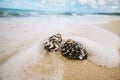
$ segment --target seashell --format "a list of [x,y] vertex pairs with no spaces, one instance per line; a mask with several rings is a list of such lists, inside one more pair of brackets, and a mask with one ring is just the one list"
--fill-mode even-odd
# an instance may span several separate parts
[[62,44],[61,48],[61,52],[63,56],[70,59],[74,59],[83,60],[87,59],[87,52],[85,48],[84,49],[83,45],[70,39],[69,39],[63,44]]
[[56,34],[54,35],[49,37],[48,39],[44,44],[44,48],[48,51],[57,51],[59,48],[61,44],[62,40],[61,34]]

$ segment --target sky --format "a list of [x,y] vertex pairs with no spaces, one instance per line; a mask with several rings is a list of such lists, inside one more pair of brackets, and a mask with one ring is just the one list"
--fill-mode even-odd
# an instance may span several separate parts
[[120,12],[120,0],[0,0],[0,8],[7,8],[22,9],[37,10],[46,10],[60,12],[79,12],[83,13],[86,12],[90,13],[101,12]]

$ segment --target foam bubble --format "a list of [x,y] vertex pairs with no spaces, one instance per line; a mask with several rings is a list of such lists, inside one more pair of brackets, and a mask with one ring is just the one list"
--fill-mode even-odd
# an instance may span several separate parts
[[[84,36],[79,37],[81,36],[70,36],[68,37],[83,44],[86,48],[88,52],[88,55],[91,55],[89,56],[88,57],[89,60],[98,65],[109,67],[117,67],[119,65],[120,61],[120,57],[118,49],[119,49],[119,44],[120,42],[119,37],[112,33],[104,30],[100,28],[96,27],[91,27],[91,29],[89,28],[88,27],[89,31],[86,31],[89,33],[82,35]],[[64,39],[65,39],[69,38],[65,36]],[[95,34],[96,33],[98,34]]]
[[[84,21],[84,17],[78,17],[77,21],[75,17],[68,17],[44,17],[36,18],[38,17],[34,18],[1,18],[0,21],[1,28],[0,31],[0,47],[1,51],[0,58],[0,62],[2,62],[0,65],[0,79],[5,80],[33,80],[43,80],[41,79],[50,80],[62,80],[64,72],[63,67],[64,66],[62,61],[58,58],[58,56],[53,53],[49,56],[46,51],[43,49],[42,45],[45,39],[47,39],[50,35],[58,33],[62,33],[63,40],[70,38],[79,42],[83,44],[86,48],[88,52],[88,60],[98,65],[100,65],[108,67],[117,67],[117,66],[120,62],[120,58],[118,50],[118,47],[120,43],[119,37],[112,33],[95,26],[92,25],[95,24],[94,19],[93,21],[89,20],[94,24],[86,23],[86,20],[89,22],[88,18],[86,18],[85,23]],[[79,22],[83,20],[83,22],[79,23]]]

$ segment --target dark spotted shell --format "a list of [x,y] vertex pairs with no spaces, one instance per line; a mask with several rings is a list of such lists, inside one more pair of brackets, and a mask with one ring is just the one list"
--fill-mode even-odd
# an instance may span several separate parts
[[62,40],[61,34],[56,34],[54,35],[49,37],[48,39],[44,44],[44,48],[48,51],[57,51],[59,48],[61,44]]
[[83,45],[70,39],[69,39],[63,44],[62,44],[61,48],[61,52],[64,57],[71,59],[78,59],[82,60],[87,59],[87,52],[83,46],[81,46]]

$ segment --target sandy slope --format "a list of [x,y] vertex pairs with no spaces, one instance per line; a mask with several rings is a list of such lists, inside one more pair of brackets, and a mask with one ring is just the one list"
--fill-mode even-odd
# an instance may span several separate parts
[[[120,66],[116,65],[119,63],[119,59],[118,52],[117,52],[119,40],[117,36],[107,31],[97,27],[94,25],[102,26],[96,22],[96,24],[93,24],[96,19],[90,20],[92,22],[85,23],[84,21],[80,23],[79,24],[79,20],[75,19],[76,21],[71,23],[71,20],[64,18],[54,18],[46,19],[49,21],[45,21],[47,20],[43,18],[41,19],[37,18],[27,18],[15,19],[17,18],[9,19],[9,17],[6,21],[6,19],[0,19],[1,26],[0,29],[0,79],[3,80],[39,80],[63,80],[61,79],[68,80],[119,80],[120,78],[119,73],[120,75]],[[85,45],[89,53],[89,57],[87,60],[83,61],[73,60],[69,60],[61,56],[60,52],[52,53],[47,53],[43,48],[43,42],[49,35],[60,32],[62,35],[68,38],[72,38],[76,40],[78,40]],[[119,21],[111,21],[110,23],[102,24],[103,28],[104,28],[113,32],[114,32],[119,35],[119,30],[118,32]],[[116,28],[113,28],[115,24]],[[106,67],[100,67],[102,66],[108,66]],[[112,68],[107,68],[109,67],[114,67]],[[110,25],[110,27],[107,26]]]
[[108,30],[114,33],[119,36],[120,36],[120,20],[114,20],[116,21],[112,21],[107,24],[101,25],[100,26],[107,30]]

